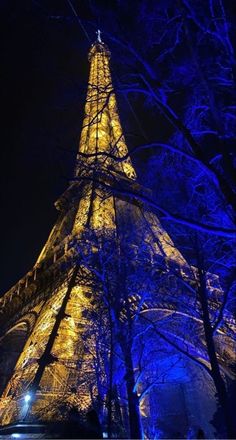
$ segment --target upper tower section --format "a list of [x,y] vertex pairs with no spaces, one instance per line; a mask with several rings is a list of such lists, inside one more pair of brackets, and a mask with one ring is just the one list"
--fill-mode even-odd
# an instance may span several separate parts
[[[106,153],[119,158],[125,156],[128,152],[123,133],[118,113],[117,104],[112,82],[109,64],[110,54],[108,47],[101,41],[100,31],[98,31],[98,38],[90,49],[88,58],[90,63],[90,73],[85,108],[85,114],[83,123],[79,148],[79,152],[92,155],[86,158],[86,163],[101,166],[104,171],[117,172],[130,179],[136,179],[136,174],[129,158],[124,161],[117,161],[106,155],[100,153]],[[80,167],[78,166],[76,173],[80,173]],[[81,155],[77,156],[81,161]]]

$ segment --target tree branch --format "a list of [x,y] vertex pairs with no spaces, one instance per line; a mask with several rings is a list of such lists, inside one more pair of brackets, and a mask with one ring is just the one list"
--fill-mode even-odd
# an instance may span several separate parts
[[112,186],[100,180],[97,180],[92,177],[86,176],[79,176],[73,179],[69,179],[72,181],[77,181],[81,180],[86,181],[93,181],[93,182],[116,195],[121,195],[135,199],[146,205],[153,210],[158,212],[165,221],[171,221],[178,224],[189,227],[200,232],[226,237],[236,237],[236,229],[227,229],[210,225],[200,223],[193,220],[189,220],[176,214],[173,214],[156,203],[153,200],[146,196],[138,193],[133,190],[129,189],[125,189]]

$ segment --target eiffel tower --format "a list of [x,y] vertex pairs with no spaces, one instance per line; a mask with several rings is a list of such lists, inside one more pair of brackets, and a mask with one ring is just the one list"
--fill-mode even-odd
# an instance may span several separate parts
[[[156,216],[147,210],[142,202],[128,196],[132,193],[148,194],[138,183],[136,174],[130,159],[119,117],[109,66],[110,53],[98,32],[98,37],[89,52],[90,71],[84,117],[74,177],[66,190],[55,204],[59,212],[59,216],[39,257],[32,269],[1,298],[1,357],[0,370],[1,380],[0,419],[6,433],[23,432],[40,432],[37,423],[65,422],[72,408],[77,410],[82,420],[101,400],[101,378],[97,377],[97,362],[95,362],[96,336],[103,326],[106,333],[107,317],[103,315],[94,332],[91,316],[100,307],[99,300],[106,293],[95,282],[92,264],[97,267],[96,261],[107,243],[111,253],[112,243],[116,243],[116,260],[118,267],[121,255],[117,244],[125,227],[130,232],[130,224],[137,232],[132,248],[135,255],[145,242],[148,249],[147,258],[150,268],[154,257],[180,271],[182,276],[188,277],[188,265],[173,243]],[[162,308],[162,316],[168,315],[181,306],[167,304],[167,300],[160,301],[161,293],[160,288],[158,309]],[[140,295],[130,295],[129,301],[136,309]],[[148,297],[142,304],[142,310],[149,307]],[[121,311],[120,321],[127,319],[126,313]],[[190,297],[188,308],[196,307]],[[105,375],[105,367],[100,370],[100,376]],[[117,391],[117,400],[121,399],[121,391]],[[114,280],[110,279],[110,288],[114,286]],[[141,412],[147,417],[145,406]]]

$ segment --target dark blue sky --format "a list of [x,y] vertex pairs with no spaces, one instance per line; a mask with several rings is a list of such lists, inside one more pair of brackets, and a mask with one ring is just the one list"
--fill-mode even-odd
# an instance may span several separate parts
[[[2,109],[1,124],[1,229],[2,233],[1,246],[1,259],[0,288],[2,292],[19,279],[33,264],[55,221],[57,215],[53,203],[64,189],[73,170],[74,153],[70,154],[64,153],[60,148],[75,151],[80,130],[84,101],[84,89],[87,78],[87,56],[88,44],[78,25],[69,24],[56,18],[51,19],[37,6],[37,2],[10,2],[2,3],[1,25],[2,33],[1,42],[2,46],[1,69],[1,95]],[[55,16],[67,12],[57,7],[55,11]],[[67,9],[68,16],[72,13]],[[51,12],[55,9],[51,5]]]

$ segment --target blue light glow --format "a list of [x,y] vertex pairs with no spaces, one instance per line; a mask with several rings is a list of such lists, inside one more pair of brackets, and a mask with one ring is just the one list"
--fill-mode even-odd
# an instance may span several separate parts
[[31,396],[29,393],[25,395],[24,399],[27,404],[31,399]]

